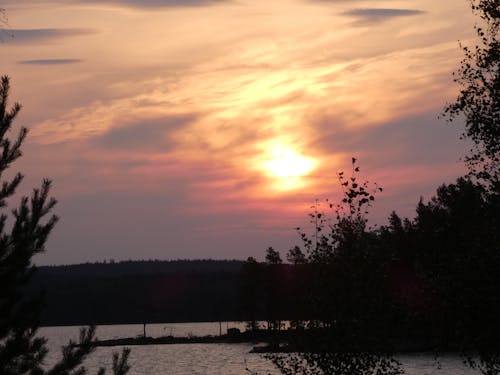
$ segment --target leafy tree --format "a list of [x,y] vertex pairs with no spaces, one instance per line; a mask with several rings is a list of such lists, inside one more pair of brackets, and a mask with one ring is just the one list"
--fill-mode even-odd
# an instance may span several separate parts
[[498,185],[500,177],[500,41],[500,3],[496,0],[470,0],[471,6],[474,13],[479,16],[481,24],[475,26],[476,33],[479,37],[479,44],[474,47],[462,46],[465,56],[458,71],[454,74],[455,80],[462,88],[455,102],[446,106],[444,114],[450,122],[460,116],[464,116],[466,125],[463,137],[472,140],[474,145],[466,159],[472,173],[484,181]]
[[316,203],[310,216],[315,227],[313,235],[301,233],[306,255],[306,263],[294,268],[306,271],[307,309],[302,316],[308,318],[304,328],[288,335],[292,349],[298,354],[272,354],[268,356],[284,374],[398,374],[402,371],[390,353],[396,350],[434,350],[437,355],[446,351],[458,351],[469,366],[489,375],[500,374],[500,345],[497,338],[500,327],[500,193],[468,178],[460,178],[453,184],[439,186],[435,196],[425,203],[422,198],[417,206],[415,220],[403,219],[392,211],[388,225],[375,229],[367,228],[365,213],[376,193],[382,189],[367,182],[359,183],[359,169],[353,159],[353,170],[350,178],[340,171],[338,178],[344,193],[338,204],[328,202],[334,213],[333,217],[321,211]]
[[338,203],[327,201],[328,206],[334,211],[333,218],[320,211],[318,203],[313,206],[313,212],[309,215],[315,227],[315,231],[312,237],[299,230],[307,254],[306,259],[310,277],[309,314],[312,318],[307,325],[307,329],[297,331],[296,337],[292,337],[292,347],[298,354],[272,354],[268,356],[283,374],[301,374],[306,375],[319,374],[353,375],[376,374],[401,374],[400,366],[391,356],[380,342],[385,332],[379,332],[379,328],[390,326],[385,322],[380,321],[385,318],[383,300],[380,296],[380,277],[372,255],[375,237],[367,229],[366,213],[374,199],[374,193],[383,189],[366,181],[360,181],[358,175],[360,170],[354,157],[352,163],[352,172],[349,177],[343,172],[338,172],[338,178],[343,194]]
[[[445,108],[444,114],[450,122],[460,116],[465,117],[465,130],[462,136],[473,141],[473,146],[465,160],[469,166],[470,174],[478,179],[482,186],[475,186],[470,182],[460,181],[455,185],[439,188],[437,199],[426,206],[419,205],[419,227],[425,225],[426,219],[439,220],[444,233],[436,238],[445,249],[450,249],[449,239],[452,239],[454,255],[437,265],[434,261],[432,269],[442,266],[448,275],[450,283],[460,281],[466,286],[465,291],[443,282],[439,284],[451,297],[445,300],[455,302],[461,311],[467,311],[477,319],[460,319],[461,331],[466,331],[465,343],[479,354],[479,361],[472,360],[469,356],[469,365],[480,367],[484,374],[500,374],[500,356],[497,341],[490,332],[498,332],[498,288],[500,284],[498,277],[499,242],[500,192],[500,4],[498,0],[469,0],[473,13],[479,17],[479,23],[474,26],[479,40],[475,47],[461,46],[465,56],[455,76],[455,81],[462,87],[456,101]],[[460,215],[465,211],[465,216],[470,220],[463,220],[463,216],[447,215],[451,211]],[[441,281],[447,277],[441,274]],[[439,278],[437,270],[433,273]],[[444,224],[449,219],[450,223]],[[475,272],[469,271],[475,268]]]
[[[2,375],[69,375],[84,374],[86,370],[81,365],[83,361],[94,349],[93,343],[95,328],[81,329],[79,343],[71,342],[62,348],[62,359],[50,369],[42,369],[43,362],[48,352],[45,338],[37,336],[44,296],[28,297],[25,288],[37,267],[31,262],[34,255],[44,252],[47,238],[59,218],[51,213],[57,201],[49,196],[51,181],[46,179],[42,183],[41,187],[33,190],[31,197],[22,197],[18,207],[12,210],[12,222],[9,222],[9,216],[3,212],[0,216],[0,366]],[[14,195],[23,178],[23,174],[17,173],[10,179],[5,178],[5,171],[22,155],[21,148],[27,134],[27,129],[22,127],[14,139],[9,139],[7,135],[12,129],[13,122],[22,107],[17,102],[9,110],[8,103],[10,85],[8,76],[2,76],[0,83],[0,177],[3,181],[0,186],[0,209],[7,209],[8,199]],[[113,370],[115,375],[124,375],[129,369],[127,362],[129,350],[125,349],[121,355],[116,354],[113,358]],[[100,368],[99,375],[104,374],[105,370]]]

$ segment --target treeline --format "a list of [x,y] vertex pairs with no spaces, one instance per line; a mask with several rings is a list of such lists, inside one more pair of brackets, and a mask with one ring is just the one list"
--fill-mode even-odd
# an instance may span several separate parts
[[101,262],[97,262],[72,265],[45,266],[39,267],[37,273],[54,275],[59,274],[65,274],[77,277],[82,276],[116,276],[146,274],[169,272],[197,272],[238,271],[241,265],[241,261],[237,260],[214,260],[210,259],[190,260],[183,259],[164,261],[166,260],[138,260],[116,261],[111,259]]
[[178,261],[137,261],[94,263],[64,266],[51,266],[39,267],[28,288],[32,295],[44,290],[45,296],[45,306],[41,319],[43,325],[68,325],[172,322],[232,320],[237,318],[239,313],[238,295],[239,291],[239,274],[242,262],[234,260],[222,261],[208,260]]
[[165,261],[154,260],[150,261],[131,261],[91,263],[60,266],[42,266],[37,269],[28,287],[29,295],[45,293],[45,307],[42,313],[42,325],[73,325],[180,322],[213,321],[269,321],[271,325],[276,319],[275,309],[279,308],[279,319],[290,319],[295,316],[296,299],[300,297],[296,288],[299,272],[291,265],[283,264],[269,269],[266,263],[253,262],[249,268],[246,262],[235,260],[187,260]]

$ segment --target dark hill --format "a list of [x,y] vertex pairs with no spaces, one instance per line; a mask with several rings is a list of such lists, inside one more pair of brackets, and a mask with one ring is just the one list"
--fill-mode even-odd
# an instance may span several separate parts
[[44,289],[46,296],[46,307],[42,316],[42,324],[47,325],[115,324],[136,323],[233,320],[239,319],[238,304],[238,293],[240,282],[240,269],[243,262],[234,260],[223,261],[215,260],[178,260],[174,261],[131,261],[58,266],[47,266],[39,267],[28,289],[31,294]]

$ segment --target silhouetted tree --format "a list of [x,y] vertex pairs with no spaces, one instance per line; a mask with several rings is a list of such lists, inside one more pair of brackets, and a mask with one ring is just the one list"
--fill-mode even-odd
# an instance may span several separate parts
[[[51,375],[82,374],[86,371],[80,364],[93,351],[94,328],[82,329],[79,343],[70,342],[62,350],[62,359],[50,369],[44,370],[41,365],[48,352],[45,339],[36,336],[43,302],[42,294],[32,298],[26,295],[25,287],[37,268],[32,263],[32,257],[44,251],[46,241],[58,218],[50,213],[57,201],[49,196],[51,180],[44,180],[40,188],[34,189],[31,197],[22,197],[18,207],[12,210],[12,223],[8,221],[9,217],[5,212],[0,215],[0,371],[3,375],[19,375],[23,374],[38,375]],[[12,140],[7,137],[8,132],[12,130],[12,123],[22,107],[17,103],[8,109],[9,88],[9,77],[3,76],[0,83],[0,176],[3,180],[0,186],[0,208],[6,209],[9,198],[13,196],[23,177],[20,173],[15,174],[10,180],[5,178],[5,171],[22,155],[21,148],[27,134],[27,129],[22,127],[16,137]],[[121,356],[115,355],[113,359],[114,375],[124,375],[128,370],[127,359],[130,352],[126,348]],[[99,369],[99,375],[104,374],[104,369]]]
[[[466,221],[465,231],[459,234],[460,227],[453,226],[453,233],[450,238],[463,240],[462,244],[454,242],[454,249],[460,249],[463,253],[444,262],[449,272],[457,272],[461,261],[464,275],[469,275],[473,279],[465,281],[463,276],[451,279],[463,280],[467,285],[469,293],[461,293],[450,299],[458,304],[466,302],[460,310],[468,310],[468,306],[474,306],[476,313],[470,313],[489,327],[478,328],[468,320],[464,322],[461,314],[462,331],[470,331],[464,341],[480,354],[480,362],[473,361],[469,356],[469,363],[473,366],[479,365],[484,373],[491,374],[500,372],[500,358],[498,345],[489,333],[498,331],[498,319],[493,319],[498,312],[498,299],[491,296],[498,294],[499,280],[492,271],[491,267],[497,267],[500,253],[498,233],[500,230],[499,223],[500,179],[500,4],[498,0],[469,0],[473,11],[479,18],[479,23],[474,26],[479,39],[478,43],[475,47],[461,46],[465,56],[455,76],[455,80],[461,87],[459,95],[455,102],[445,108],[444,113],[449,122],[464,115],[466,125],[463,137],[473,140],[473,147],[465,158],[472,176],[476,177],[487,190],[482,191],[477,187],[460,181],[454,186],[442,187],[438,195],[438,202],[443,202],[445,198],[454,198],[476,188],[474,207],[470,207],[466,214],[472,220]],[[448,216],[441,211],[431,217],[442,221]],[[419,217],[428,214],[428,209],[437,207],[420,207]],[[439,236],[439,242],[449,249],[446,236]],[[451,210],[458,210],[448,205],[455,199],[447,199],[445,206]],[[470,272],[471,267],[479,267],[480,271]],[[487,277],[489,286],[483,294]],[[449,286],[451,296],[456,288]],[[487,301],[489,308],[482,308]],[[478,285],[478,278],[484,279]],[[468,245],[465,250],[463,241]]]
[[417,217],[415,221],[415,229],[420,249],[417,256],[421,271],[433,294],[432,326],[439,347],[446,351],[450,343],[454,343],[465,356],[471,366],[480,368],[483,373],[491,374],[500,372],[500,349],[497,334],[500,330],[500,277],[498,271],[500,267],[500,201],[497,194],[486,193],[482,186],[460,177],[455,184],[443,185],[437,191],[437,195],[427,203],[420,202],[417,208]]
[[268,356],[283,374],[334,374],[338,375],[389,374],[397,374],[401,373],[398,363],[393,359],[388,351],[388,347],[381,344],[384,337],[380,330],[388,326],[387,322],[383,321],[386,306],[382,303],[379,273],[372,255],[376,237],[367,230],[366,212],[374,199],[374,193],[383,189],[358,179],[359,169],[353,157],[351,176],[346,176],[344,172],[338,172],[338,179],[344,195],[339,203],[326,202],[335,214],[330,217],[318,209],[318,203],[314,206],[310,217],[315,226],[313,238],[302,232],[301,237],[307,252],[310,279],[309,312],[311,319],[306,330],[298,332],[296,337],[292,339],[293,348],[299,353],[286,355],[274,354]]
[[488,375],[500,373],[500,346],[498,339],[500,322],[500,193],[491,186],[487,187],[467,177],[457,179],[456,183],[439,186],[436,195],[426,202],[422,198],[417,206],[415,220],[403,219],[394,212],[390,215],[388,225],[375,229],[367,228],[365,215],[369,205],[374,199],[373,192],[381,189],[366,182],[360,183],[357,175],[359,171],[354,159],[351,177],[339,172],[339,181],[344,190],[344,196],[338,204],[328,203],[334,213],[333,218],[321,211],[316,203],[310,216],[315,228],[313,236],[300,233],[306,252],[306,263],[299,266],[306,271],[307,307],[305,328],[289,335],[291,346],[298,354],[273,354],[268,356],[284,374],[398,374],[401,370],[390,354],[398,350],[433,350],[437,354],[447,351],[459,351],[468,365]]
[[266,251],[266,255],[265,257],[266,263],[271,264],[281,264],[282,262],[281,256],[280,256],[279,252],[275,250],[271,247],[269,247]]
[[500,175],[500,37],[500,5],[498,0],[470,0],[473,12],[479,17],[482,24],[476,25],[475,29],[479,38],[479,43],[474,47],[461,46],[465,55],[460,67],[455,76],[455,80],[462,88],[456,101],[445,108],[445,114],[450,122],[461,115],[465,116],[466,126],[463,137],[471,139],[475,144],[471,152],[465,159],[474,174],[489,183],[499,184]]
[[295,265],[302,264],[306,263],[306,257],[304,253],[302,251],[299,246],[293,246],[295,247],[291,248],[287,254],[287,260],[291,263]]

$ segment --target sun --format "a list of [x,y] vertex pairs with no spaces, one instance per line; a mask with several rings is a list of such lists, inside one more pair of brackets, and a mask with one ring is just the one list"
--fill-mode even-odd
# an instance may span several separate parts
[[314,168],[316,163],[313,159],[302,155],[288,147],[283,146],[276,146],[272,149],[268,158],[263,164],[265,170],[269,177],[273,177],[278,180],[278,188],[287,189],[297,187],[301,184],[302,178],[310,173]]

